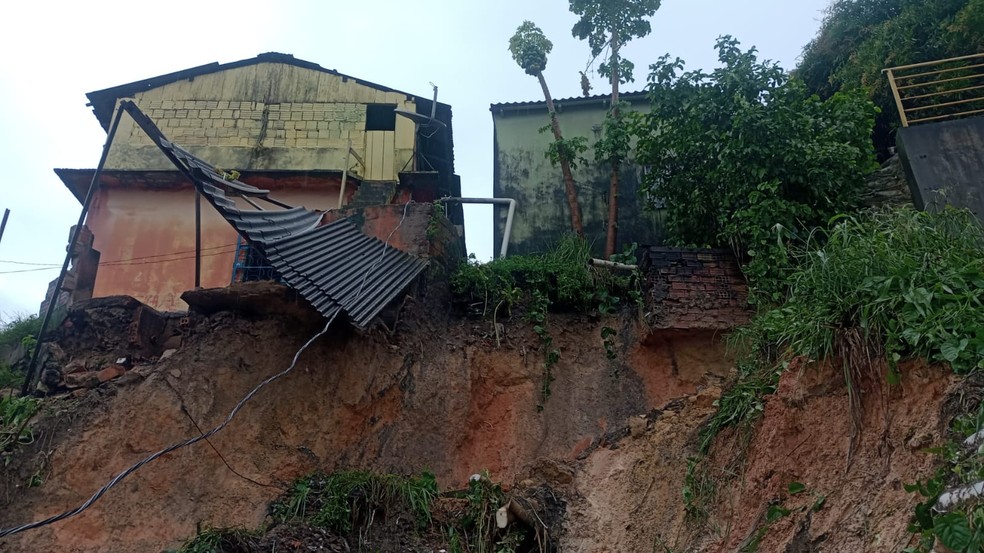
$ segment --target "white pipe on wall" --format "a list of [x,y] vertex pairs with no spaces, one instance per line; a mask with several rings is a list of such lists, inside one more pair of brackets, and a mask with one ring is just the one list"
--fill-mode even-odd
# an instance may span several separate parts
[[505,258],[507,254],[513,219],[517,202],[515,199],[507,198],[460,198],[444,197],[439,201],[446,202],[454,202],[464,204],[479,204],[508,205],[508,210],[503,240],[500,249],[500,258]]

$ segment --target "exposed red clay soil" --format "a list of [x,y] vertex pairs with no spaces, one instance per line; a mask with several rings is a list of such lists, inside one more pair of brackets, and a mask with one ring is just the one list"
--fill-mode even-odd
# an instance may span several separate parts
[[[462,488],[470,475],[488,469],[496,481],[515,484],[531,474],[541,478],[543,462],[567,466],[627,434],[629,417],[650,413],[673,397],[694,392],[709,373],[727,371],[721,338],[711,333],[668,336],[641,345],[631,324],[620,331],[620,361],[607,360],[599,332],[605,321],[591,317],[551,316],[550,329],[562,356],[555,368],[551,394],[538,412],[544,364],[538,338],[523,321],[506,322],[498,348],[489,322],[459,320],[432,313],[401,321],[393,336],[381,328],[360,336],[341,324],[304,353],[295,372],[264,389],[212,443],[236,471],[264,485],[253,484],[230,471],[207,442],[176,451],[143,468],[78,517],[4,539],[0,546],[4,551],[159,551],[177,546],[203,526],[257,528],[263,521],[269,504],[296,478],[312,471],[361,468],[400,473],[434,471],[442,488]],[[148,454],[194,435],[219,423],[254,385],[285,368],[296,351],[320,326],[283,314],[249,315],[224,311],[209,316],[192,315],[179,348],[164,360],[139,362],[123,376],[97,388],[52,401],[39,422],[39,440],[12,459],[4,478],[5,494],[0,523],[6,527],[46,517],[80,504],[114,475]],[[64,351],[76,361],[99,344],[77,339]],[[97,309],[77,316],[75,331],[84,334],[88,320],[98,319]],[[45,482],[37,488],[24,488],[38,468]],[[129,318],[119,314],[123,334]]]
[[[916,499],[901,488],[932,471],[933,457],[920,450],[940,442],[948,420],[940,405],[962,384],[945,369],[915,364],[904,367],[902,384],[880,395],[870,383],[864,397],[863,433],[851,464],[847,466],[850,420],[846,390],[839,370],[800,364],[786,372],[745,448],[731,431],[723,433],[713,448],[714,465],[738,467],[733,477],[719,480],[718,501],[707,524],[697,527],[685,520],[682,492],[688,457],[695,453],[696,438],[727,381],[730,365],[718,334],[662,332],[646,336],[628,322],[620,328],[618,361],[607,360],[599,332],[605,321],[585,316],[551,316],[550,328],[561,357],[549,397],[540,413],[543,354],[529,325],[516,319],[503,325],[498,348],[492,325],[431,312],[413,315],[410,306],[392,334],[380,328],[360,336],[341,324],[307,351],[293,373],[262,391],[212,443],[233,468],[257,484],[233,473],[207,442],[179,450],[143,468],[78,517],[0,540],[0,551],[143,552],[174,548],[205,526],[258,528],[264,521],[269,506],[295,479],[312,471],[360,468],[399,473],[434,472],[442,489],[462,489],[470,475],[484,470],[513,490],[547,489],[564,508],[562,527],[552,537],[560,552],[649,552],[662,543],[676,551],[733,552],[759,531],[770,502],[792,511],[763,532],[758,552],[898,551],[907,543],[906,525]],[[286,367],[297,348],[320,328],[318,320],[255,309],[190,316],[179,348],[164,359],[149,358],[101,387],[46,401],[34,443],[11,457],[4,475],[0,525],[6,527],[46,517],[80,504],[115,474],[149,454],[219,423],[253,386]],[[105,307],[77,313],[73,340],[62,340],[76,364],[110,338],[92,333]],[[790,498],[786,488],[794,480],[808,489]],[[36,471],[44,478],[41,487],[25,487]],[[817,513],[809,509],[820,495],[826,499]],[[124,327],[129,320],[118,308],[113,313]],[[92,358],[111,359],[108,349]]]
[[[712,386],[644,419],[632,421],[633,435],[595,452],[576,466],[563,551],[592,552],[643,551],[696,551],[721,553],[737,551],[749,543],[763,525],[769,504],[778,504],[792,512],[767,528],[756,551],[763,553],[849,552],[897,552],[906,546],[910,536],[906,529],[918,497],[903,491],[903,485],[932,473],[934,457],[921,450],[939,444],[949,420],[941,408],[946,397],[956,397],[962,384],[947,368],[913,364],[903,367],[903,383],[880,397],[871,389],[864,397],[863,433],[852,463],[847,468],[850,416],[842,373],[829,367],[800,366],[784,374],[778,391],[769,401],[745,449],[733,432],[724,432],[716,442],[714,456],[718,469],[727,466],[738,473],[730,478],[719,472],[717,505],[707,523],[697,527],[685,520],[682,492],[688,457],[694,454],[699,425],[715,410],[712,404],[721,391]],[[807,490],[790,497],[787,486],[794,481],[803,483]],[[822,495],[822,506],[816,513],[810,510]]]
[[[770,398],[743,462],[745,469],[740,479],[721,487],[720,503],[711,525],[718,529],[706,550],[721,552],[735,551],[763,526],[764,515],[771,501],[793,511],[766,530],[758,551],[788,551],[796,553],[818,551],[899,551],[909,544],[907,525],[919,497],[903,490],[903,484],[910,484],[932,473],[934,456],[922,450],[940,444],[949,421],[942,409],[943,400],[961,384],[948,368],[913,363],[902,366],[902,384],[890,388],[884,380],[864,386],[862,434],[849,464],[851,414],[842,372],[828,365],[806,365],[791,369],[783,375],[777,394]],[[806,485],[806,491],[790,497],[787,487],[794,481]],[[718,457],[727,457],[726,449],[736,441],[720,440],[717,445]],[[823,506],[815,512],[810,508],[823,496]]]

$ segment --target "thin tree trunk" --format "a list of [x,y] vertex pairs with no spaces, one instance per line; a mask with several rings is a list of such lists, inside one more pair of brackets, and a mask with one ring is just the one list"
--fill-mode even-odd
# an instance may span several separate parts
[[[560,163],[564,181],[566,195],[570,211],[572,229],[578,237],[584,238],[584,233],[581,215],[576,191],[569,160],[561,156]],[[550,118],[551,128],[555,139],[559,141],[563,139],[559,122],[556,116],[554,104],[544,77],[542,72],[538,72],[537,76],[544,94]]]
[[[618,209],[619,165],[617,158],[612,158],[612,167],[610,183],[608,223],[605,252],[605,258],[609,260],[615,252],[617,243]],[[611,44],[612,50],[611,56],[612,64],[611,80],[612,84],[611,112],[609,116],[617,120],[619,116],[618,102],[619,98],[619,83],[620,77],[619,66],[620,62],[619,53],[619,45],[617,41],[617,33],[613,32]]]

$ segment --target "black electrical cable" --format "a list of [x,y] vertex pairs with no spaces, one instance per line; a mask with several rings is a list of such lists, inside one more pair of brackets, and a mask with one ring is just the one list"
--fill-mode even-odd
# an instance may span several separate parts
[[[230,471],[235,475],[244,480],[258,486],[263,487],[279,488],[281,487],[271,484],[265,484],[257,481],[239,472],[234,468],[231,465],[223,455],[211,441],[210,439],[205,439],[206,442]],[[182,398],[181,409],[199,433],[204,433],[204,432],[187,409]]]
[[[316,340],[325,334],[337,316],[337,311],[331,317],[323,329],[313,336],[296,352],[290,365],[284,370],[264,380],[236,404],[224,421],[209,431],[186,441],[174,444],[143,459],[118,474],[89,498],[86,502],[76,508],[42,520],[10,528],[0,529],[0,538],[47,525],[75,516],[88,509],[107,492],[131,474],[145,465],[169,453],[205,440],[217,433],[227,426],[243,406],[265,386],[287,375],[294,369],[301,354]],[[404,205],[401,221],[389,234],[383,245],[379,259],[367,270],[359,289],[358,296],[361,296],[369,275],[382,260],[389,245],[389,241],[405,221],[411,200]]]
[[87,509],[111,489],[135,471],[147,464],[169,453],[207,439],[227,426],[243,406],[260,390],[267,385],[287,375],[294,369],[301,354],[307,348],[318,338],[325,334],[336,317],[333,315],[324,328],[307,341],[295,354],[291,364],[284,370],[266,379],[250,391],[231,411],[224,421],[209,431],[186,441],[174,444],[151,455],[136,463],[118,474],[89,498],[86,502],[76,508],[42,520],[15,527],[0,530],[0,537],[4,537],[57,522],[79,514]]

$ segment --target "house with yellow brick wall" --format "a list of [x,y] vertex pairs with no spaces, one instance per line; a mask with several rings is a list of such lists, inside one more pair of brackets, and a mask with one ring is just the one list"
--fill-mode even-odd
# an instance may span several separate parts
[[[97,120],[107,132],[122,99],[131,99],[152,119],[170,141],[249,184],[272,191],[271,196],[290,205],[322,210],[391,202],[395,198],[432,201],[443,196],[460,196],[460,181],[454,173],[451,109],[448,105],[345,75],[285,54],[271,53],[227,64],[213,63],[86,94]],[[180,294],[195,285],[195,189],[127,115],[122,116],[86,220],[99,261],[91,296],[129,295],[161,311],[184,310]],[[219,287],[231,282],[238,236],[223,218],[206,206],[202,211],[201,287]],[[55,169],[56,173],[81,202],[85,197],[95,169]],[[463,229],[460,209],[449,214],[454,224]]]

